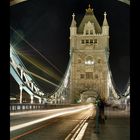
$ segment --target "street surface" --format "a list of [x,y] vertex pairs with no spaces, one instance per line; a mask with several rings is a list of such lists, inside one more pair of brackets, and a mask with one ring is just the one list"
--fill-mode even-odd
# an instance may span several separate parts
[[10,135],[10,139],[13,140],[18,140],[16,139],[23,140],[68,140],[82,138],[87,127],[89,117],[93,114],[94,106],[90,105],[74,107],[60,109],[48,110],[32,112],[23,113],[11,114],[10,118],[11,120]]

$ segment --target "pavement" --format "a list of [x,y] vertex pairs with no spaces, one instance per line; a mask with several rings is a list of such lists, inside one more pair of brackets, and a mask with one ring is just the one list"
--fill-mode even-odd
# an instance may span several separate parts
[[105,124],[100,124],[99,127],[99,133],[95,133],[95,119],[94,115],[88,120],[88,124],[89,123],[82,140],[130,140],[130,113],[129,111],[113,110],[105,110],[105,114],[107,117]]

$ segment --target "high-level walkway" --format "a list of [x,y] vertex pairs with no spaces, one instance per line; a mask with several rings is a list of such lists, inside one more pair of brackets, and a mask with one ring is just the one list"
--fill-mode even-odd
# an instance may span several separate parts
[[95,133],[95,119],[92,117],[90,118],[88,127],[87,128],[85,134],[83,138],[83,140],[130,140],[130,112],[128,111],[112,110],[106,110],[105,113],[107,117],[105,124],[100,124],[99,127],[99,133]]

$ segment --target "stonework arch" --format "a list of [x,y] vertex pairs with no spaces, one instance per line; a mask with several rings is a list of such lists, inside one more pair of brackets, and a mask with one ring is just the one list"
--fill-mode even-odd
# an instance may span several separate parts
[[86,103],[89,98],[92,98],[94,100],[91,102],[95,103],[95,101],[98,95],[97,91],[93,90],[86,90],[88,91],[83,91],[85,92],[81,93],[80,98],[81,96],[81,101],[82,103]]

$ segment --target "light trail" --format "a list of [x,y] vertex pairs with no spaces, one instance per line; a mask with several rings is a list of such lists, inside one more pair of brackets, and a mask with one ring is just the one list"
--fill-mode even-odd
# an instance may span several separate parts
[[[14,112],[10,113],[10,116],[14,116],[21,115],[30,114],[43,113],[48,113],[53,112],[51,113],[55,112],[54,113],[57,111],[63,111],[67,109],[68,108],[63,108],[59,109],[54,109],[40,110],[34,110],[30,111],[18,112]],[[74,107],[69,107],[69,109],[72,109]]]
[[60,73],[63,74],[54,64],[43,55],[34,47],[26,40],[12,27],[10,26],[11,29],[23,40],[34,50],[43,58],[52,66]]
[[52,85],[56,87],[60,87],[59,86],[52,82],[34,73],[30,71],[24,69],[25,72],[29,73],[34,76]]
[[37,63],[33,62],[36,61],[31,58],[29,58],[18,51],[16,51],[17,53],[25,59],[32,64],[45,73],[54,78],[54,79],[59,81],[60,79],[61,78],[54,73],[48,69],[44,67],[41,65],[40,64],[40,63],[35,62]]
[[[52,85],[56,87],[60,87],[59,86],[52,82],[34,73],[30,71],[24,69],[25,72],[29,73],[34,76]],[[11,62],[9,63],[12,65],[13,65]]]
[[53,120],[53,122],[49,122],[36,128],[30,130],[15,137],[10,139],[11,140],[16,140],[22,137],[30,134],[36,131],[49,125],[58,121],[60,118],[58,119]]
[[88,105],[84,107],[83,106],[78,108],[77,107],[73,107],[73,110],[70,110],[62,112],[57,113],[50,116],[49,116],[39,119],[25,123],[17,125],[10,127],[10,132],[20,129],[25,127],[30,126],[34,124],[42,122],[50,119],[55,118],[59,116],[71,114],[79,112],[85,110],[92,108],[94,106],[91,104],[89,105]]

